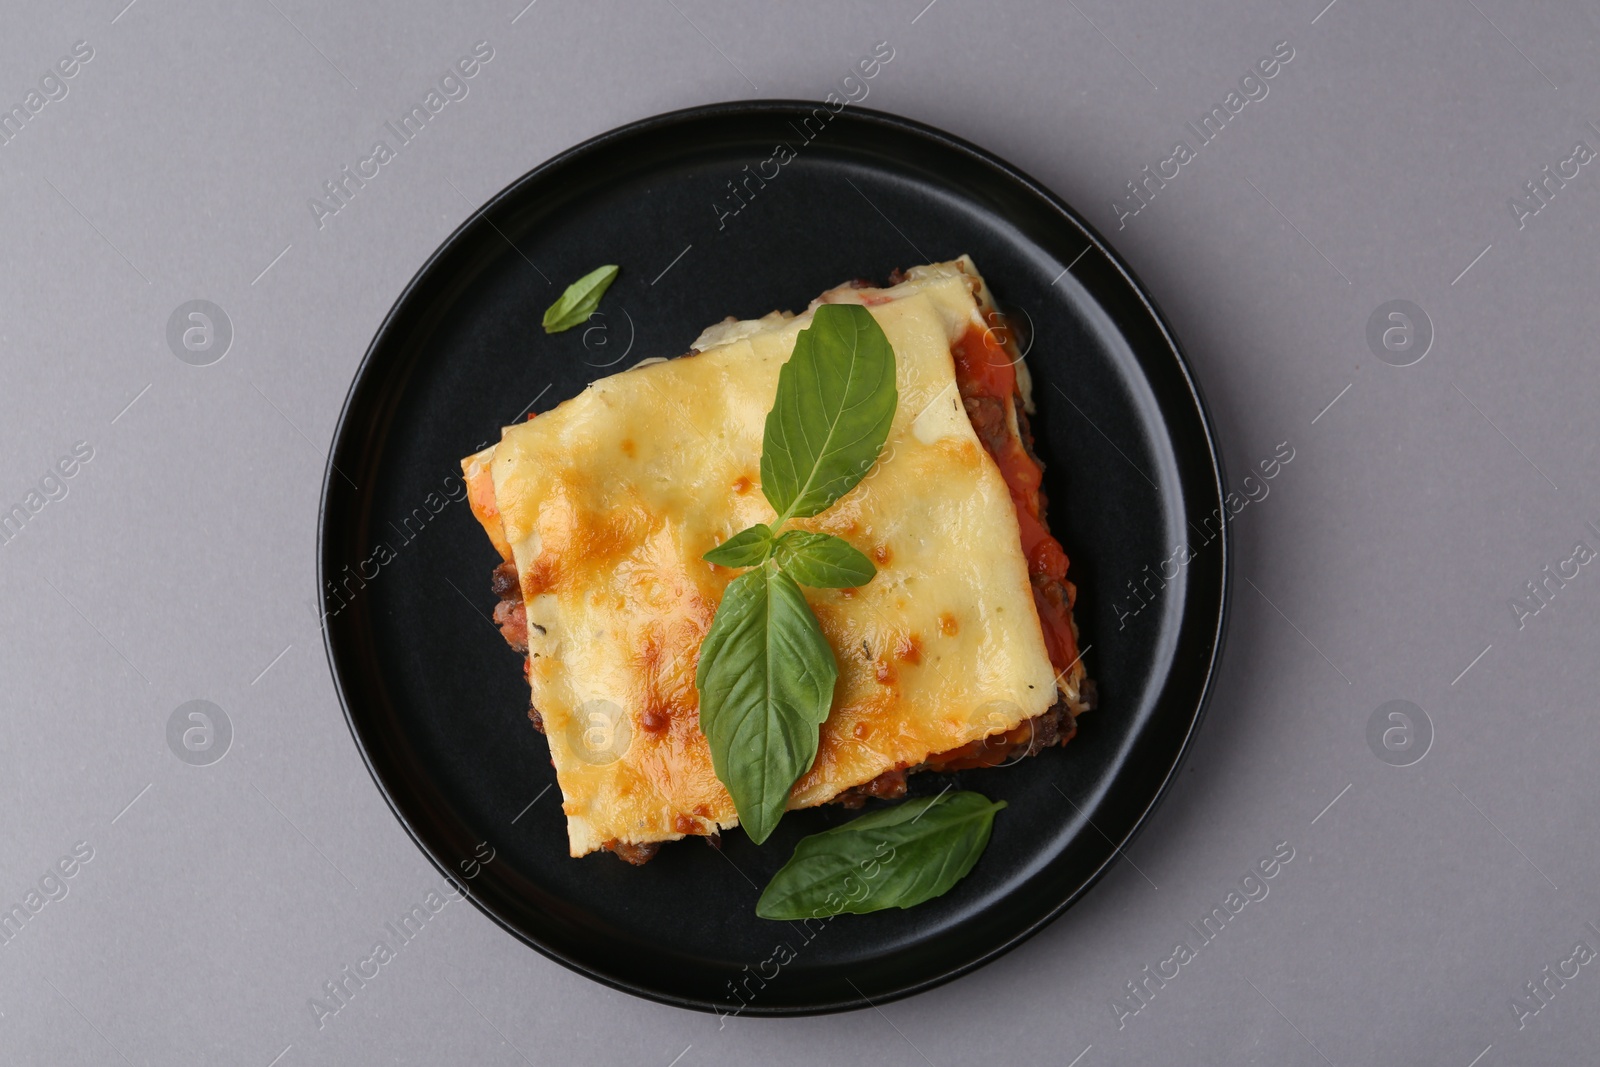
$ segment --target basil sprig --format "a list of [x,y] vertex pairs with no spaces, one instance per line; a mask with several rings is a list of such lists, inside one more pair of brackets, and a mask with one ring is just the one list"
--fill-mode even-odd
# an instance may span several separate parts
[[996,812],[1007,805],[973,792],[948,792],[932,798],[919,798],[862,816],[840,826],[802,839],[790,860],[777,873],[757,901],[757,914],[766,919],[795,920],[849,913],[862,914],[894,907],[907,908],[942,895],[969,873],[987,846]]
[[817,515],[858,484],[880,456],[898,401],[893,350],[881,328],[863,306],[843,304],[819,306],[780,373],[774,404],[766,419],[761,467],[763,493],[779,516],[771,523],[747,528],[703,556],[707,561],[728,567],[753,567],[729,585],[701,647],[696,679],[700,700],[700,726],[709,743],[715,773],[728,790],[748,836],[757,843],[766,840],[782,816],[793,784],[815,760],[820,727],[829,713],[838,672],[835,657],[799,587],[855,587],[872,580],[876,569],[868,558],[839,537],[802,530],[779,531],[785,521]]
[[560,297],[544,313],[542,324],[546,334],[558,333],[572,328],[586,321],[597,308],[601,298],[618,274],[620,268],[615,265],[604,265],[585,275],[567,287]]

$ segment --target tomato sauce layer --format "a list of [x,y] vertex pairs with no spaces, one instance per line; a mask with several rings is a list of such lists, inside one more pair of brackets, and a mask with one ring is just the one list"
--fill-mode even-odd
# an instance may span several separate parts
[[[1075,590],[1066,580],[1069,558],[1045,525],[1041,467],[1019,437],[1026,432],[1015,366],[1008,352],[993,331],[973,326],[952,347],[958,388],[977,435],[997,465],[1007,485],[1016,511],[1023,554],[1027,563],[1036,606],[1050,659],[1058,671],[1065,671],[1079,657],[1070,617]],[[1018,432],[1012,432],[1009,411],[1017,410]]]

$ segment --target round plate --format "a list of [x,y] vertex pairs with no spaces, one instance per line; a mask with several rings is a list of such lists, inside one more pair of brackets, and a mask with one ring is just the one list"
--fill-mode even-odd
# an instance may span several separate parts
[[[1223,631],[1229,558],[1217,448],[1205,408],[1174,338],[1129,268],[1073,210],[1012,166],[951,135],[883,113],[775,100],[710,106],[653,117],[600,136],[528,172],[462,225],[419,271],[376,334],[345,403],[324,481],[319,550],[327,654],[353,736],[386,800],[425,854],[498,924],[547,956],[611,986],[681,1007],[751,1014],[800,1014],[856,1008],[925,989],[994,959],[1056,917],[1102,875],[1147,816],[1176,770],[1206,702]],[[976,869],[945,896],[917,907],[801,925],[757,919],[755,899],[801,837],[852,817],[838,807],[790,813],[762,848],[733,831],[719,852],[694,839],[666,846],[641,869],[602,853],[572,860],[545,740],[529,726],[522,662],[491,625],[490,569],[500,561],[463,502],[458,463],[531,410],[544,411],[641,358],[681,354],[708,323],[804,306],[816,294],[848,278],[885,279],[893,268],[952,258],[970,252],[1027,344],[1052,526],[1069,553],[1086,661],[1101,701],[1069,745],[1000,769],[912,777],[913,795],[966,787],[1009,802]],[[569,282],[604,262],[623,268],[588,327],[546,337],[541,314]]]

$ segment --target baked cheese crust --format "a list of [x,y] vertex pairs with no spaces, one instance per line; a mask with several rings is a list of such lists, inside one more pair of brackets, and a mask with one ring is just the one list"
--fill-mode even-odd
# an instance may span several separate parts
[[[738,825],[733,802],[717,778],[698,721],[697,656],[725,588],[739,573],[700,558],[732,534],[775,517],[758,484],[765,418],[798,332],[810,324],[811,312],[714,325],[685,357],[648,363],[596,382],[578,396],[505,431],[499,444],[462,462],[469,478],[488,466],[503,539],[515,561],[527,617],[532,703],[542,717],[567,816],[571,854],[706,834]],[[884,452],[869,476],[821,516],[793,524],[842,536],[875,560],[878,575],[857,590],[804,589],[839,664],[838,685],[814,766],[793,787],[789,808],[817,805],[889,772],[1014,728],[1057,704],[1058,686],[1035,607],[1013,499],[962,407],[950,347],[972,328],[985,328],[986,293],[969,258],[912,269],[903,283],[886,289],[836,288],[817,301],[865,303],[895,349],[900,400]]]

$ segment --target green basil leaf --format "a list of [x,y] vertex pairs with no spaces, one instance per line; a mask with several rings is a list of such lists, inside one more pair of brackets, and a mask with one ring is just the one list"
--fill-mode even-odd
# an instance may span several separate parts
[[774,542],[770,528],[759,523],[742,531],[703,555],[702,560],[727,567],[745,567],[756,566],[764,562],[773,552]]
[[775,402],[766,420],[760,468],[764,493],[780,517],[774,528],[789,518],[815,516],[855,486],[875,463],[888,434],[898,400],[894,352],[883,332],[866,308],[851,304],[826,304],[815,309],[811,325],[799,333],[792,355],[780,371]]
[[892,907],[907,908],[944,894],[970,872],[988,843],[995,813],[1007,805],[1003,801],[993,802],[975,792],[948,792],[933,798],[920,798],[859,817],[839,827],[804,838],[761,895],[756,908],[758,916],[769,919],[794,920],[848,913],[863,914]]
[[852,588],[867,584],[876,574],[875,566],[864,554],[842,539],[830,534],[799,530],[790,530],[777,539],[773,554],[780,568],[799,583],[816,588]]
[[829,713],[838,671],[834,655],[798,585],[770,562],[741,575],[728,586],[701,647],[696,676],[700,727],[709,744],[715,773],[728,790],[748,836],[758,844],[769,836],[784,812],[792,786],[816,759],[820,727]]
[[585,275],[567,287],[559,299],[546,310],[543,317],[543,328],[547,334],[562,332],[585,322],[596,309],[603,295],[619,272],[619,267],[615,265],[605,265]]

